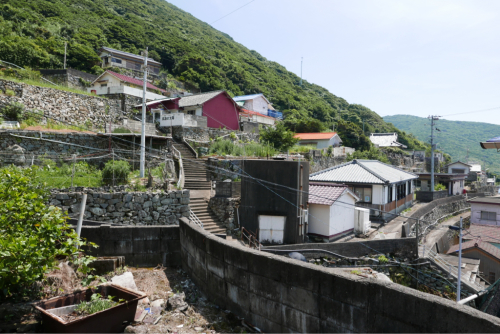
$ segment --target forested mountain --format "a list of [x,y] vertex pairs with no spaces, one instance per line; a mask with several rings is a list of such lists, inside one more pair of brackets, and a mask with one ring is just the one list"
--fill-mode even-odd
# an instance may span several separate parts
[[172,76],[203,91],[224,89],[234,96],[262,92],[268,97],[277,109],[284,112],[286,125],[296,132],[310,132],[330,129],[334,123],[346,146],[362,149],[369,149],[369,138],[362,133],[362,118],[365,123],[365,133],[369,136],[369,132],[399,132],[401,142],[412,148],[422,147],[422,143],[385,122],[380,116],[362,105],[352,104],[317,85],[304,81],[303,86],[299,86],[300,78],[279,64],[268,60],[255,51],[247,49],[227,35],[163,0],[0,0],[0,59],[33,68],[62,68],[64,48],[64,41],[68,42],[68,63],[70,67],[89,72],[98,71],[99,59],[95,51],[103,45],[138,54],[145,46],[149,47],[151,57],[162,62],[165,70]]
[[[452,121],[442,119],[436,122],[436,127],[441,131],[435,131],[437,138],[438,148],[451,155],[453,160],[459,160],[464,161],[467,154],[467,149],[469,149],[469,159],[486,164],[486,168],[490,168],[490,171],[500,172],[500,154],[493,150],[485,150],[481,148],[479,142],[487,140],[500,135],[500,125],[476,122]],[[430,122],[427,118],[423,118],[409,115],[396,115],[383,117],[385,121],[390,122],[400,129],[412,134],[422,141],[428,141],[430,137]]]

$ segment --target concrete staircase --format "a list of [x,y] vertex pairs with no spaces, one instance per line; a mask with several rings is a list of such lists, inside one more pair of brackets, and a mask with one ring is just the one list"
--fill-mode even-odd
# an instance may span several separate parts
[[207,231],[216,234],[226,234],[226,229],[220,222],[218,218],[212,211],[208,206],[208,204],[204,198],[190,198],[190,207],[193,212],[203,224],[203,228]]
[[180,152],[183,159],[184,183],[184,189],[197,190],[211,190],[210,181],[207,181],[207,168],[205,164],[205,161],[200,159],[198,160],[193,152],[183,143],[175,143],[173,146]]

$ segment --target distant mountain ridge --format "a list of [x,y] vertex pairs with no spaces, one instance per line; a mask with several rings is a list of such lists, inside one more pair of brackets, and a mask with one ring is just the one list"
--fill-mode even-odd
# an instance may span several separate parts
[[[479,142],[487,140],[500,135],[500,125],[480,122],[453,121],[442,119],[436,122],[436,127],[441,131],[435,131],[437,138],[438,148],[451,155],[453,160],[466,160],[467,152],[469,148],[469,160],[480,162],[492,171],[497,173],[500,172],[500,154],[493,150],[485,150],[481,148]],[[409,115],[394,115],[383,117],[386,122],[390,122],[399,129],[412,134],[420,140],[428,143],[430,139],[430,121],[426,118]]]

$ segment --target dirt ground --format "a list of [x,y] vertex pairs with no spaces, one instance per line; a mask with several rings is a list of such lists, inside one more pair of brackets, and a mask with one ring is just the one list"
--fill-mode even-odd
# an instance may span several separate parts
[[[146,293],[151,303],[158,299],[165,299],[172,298],[175,294],[184,293],[187,305],[187,309],[183,311],[177,311],[173,310],[169,307],[162,312],[160,320],[155,324],[148,324],[137,322],[128,327],[124,332],[135,333],[237,333],[250,332],[250,330],[242,325],[242,320],[228,310],[224,310],[209,302],[200,292],[185,273],[181,269],[169,268],[128,268],[133,274],[135,282],[139,290]],[[157,319],[161,314],[157,314],[152,319]],[[140,306],[138,308],[143,309],[150,306]]]

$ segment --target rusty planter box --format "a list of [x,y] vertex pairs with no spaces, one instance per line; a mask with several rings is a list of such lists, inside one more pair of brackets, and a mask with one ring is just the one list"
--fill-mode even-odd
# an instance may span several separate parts
[[[42,321],[44,331],[50,333],[118,333],[123,331],[127,325],[133,323],[139,299],[147,297],[136,292],[116,285],[111,284],[99,286],[93,291],[89,289],[71,294],[42,301],[34,306],[42,313]],[[110,295],[117,298],[113,300],[125,299],[125,302],[103,311],[69,322],[65,322],[47,310],[78,304],[83,301],[89,301],[93,293],[99,293],[105,298]]]

